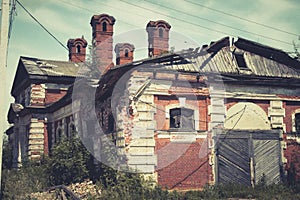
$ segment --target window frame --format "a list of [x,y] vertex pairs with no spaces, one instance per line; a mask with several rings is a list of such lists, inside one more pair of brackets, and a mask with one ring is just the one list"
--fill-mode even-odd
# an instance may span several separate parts
[[[187,104],[181,105],[180,103],[176,103],[174,104],[170,104],[165,107],[165,117],[167,121],[166,122],[168,123],[167,126],[168,131],[180,132],[184,132],[199,131],[200,129],[200,123],[199,125],[200,119],[199,121],[200,117],[199,107],[198,107],[194,105]],[[193,129],[191,130],[179,129],[175,128],[171,128],[170,125],[170,110],[175,108],[183,108],[193,110]]]
[[[169,113],[170,115],[169,119],[169,124],[170,130],[184,131],[188,131],[195,130],[195,129],[194,110],[188,108],[183,107],[179,108],[174,108],[170,109]],[[192,118],[190,123],[189,124],[185,123],[184,122],[185,118],[190,118],[190,117]],[[193,113],[189,116],[185,116],[184,113],[186,113],[188,112]],[[179,122],[175,120],[179,118]],[[174,114],[176,112],[179,114]],[[172,120],[173,118],[177,118],[173,120]],[[178,127],[175,126],[179,125],[178,126]],[[187,112],[185,112],[186,110]]]

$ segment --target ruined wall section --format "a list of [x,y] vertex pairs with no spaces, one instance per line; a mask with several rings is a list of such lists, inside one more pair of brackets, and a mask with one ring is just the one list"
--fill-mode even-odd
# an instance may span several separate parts
[[130,167],[135,170],[147,174],[154,175],[155,169],[156,164],[157,166],[157,159],[154,153],[155,143],[154,136],[154,132],[156,125],[154,118],[155,108],[154,102],[154,98],[153,94],[146,92],[151,82],[150,77],[138,72],[134,72],[130,78],[128,82],[129,108],[123,107],[120,114],[118,119],[122,119],[123,123],[123,130],[124,144],[127,157],[127,162]]

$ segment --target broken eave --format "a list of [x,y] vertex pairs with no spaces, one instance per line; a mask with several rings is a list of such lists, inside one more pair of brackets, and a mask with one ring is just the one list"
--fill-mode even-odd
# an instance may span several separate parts
[[224,83],[233,84],[244,84],[253,85],[272,86],[291,87],[299,87],[300,85],[300,79],[294,78],[282,77],[278,77],[258,76],[247,75],[235,74],[220,74],[219,78],[221,78]]

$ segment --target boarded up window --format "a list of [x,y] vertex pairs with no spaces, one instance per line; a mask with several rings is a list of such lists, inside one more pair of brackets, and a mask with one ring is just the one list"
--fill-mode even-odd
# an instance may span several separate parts
[[190,109],[184,108],[176,108],[170,110],[170,128],[174,129],[183,130],[193,130],[194,128],[194,111]]

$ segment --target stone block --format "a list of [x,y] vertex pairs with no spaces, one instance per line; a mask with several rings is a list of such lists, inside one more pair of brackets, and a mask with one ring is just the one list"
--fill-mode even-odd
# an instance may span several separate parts
[[30,128],[44,128],[44,123],[42,122],[34,122],[30,124]]
[[29,141],[29,145],[44,145],[44,140],[42,139],[33,139],[35,140],[30,139]]
[[154,130],[148,130],[144,127],[134,127],[132,131],[132,138],[153,138],[154,136]]
[[147,173],[150,174],[154,173],[155,169],[155,166],[153,165],[130,165],[128,166],[137,172],[143,173]]
[[29,132],[31,133],[29,134],[33,134],[44,133],[44,128],[31,128]]
[[281,108],[275,108],[277,109],[273,108],[270,108],[269,106],[268,111],[268,117],[276,116],[280,116],[285,117],[285,109]]
[[42,134],[29,134],[29,139],[44,139],[44,135]]
[[128,161],[126,162],[130,165],[156,165],[157,163],[157,157],[155,155],[147,156],[144,155],[140,156],[127,156]]
[[151,121],[153,120],[153,113],[147,112],[139,112],[138,117],[139,120],[146,121],[148,120]]
[[44,149],[44,145],[40,144],[29,144],[28,148],[30,152],[30,150],[43,150]]
[[281,124],[282,126],[283,122],[283,117],[273,117],[272,115],[271,120],[271,124]]
[[133,139],[130,144],[131,147],[155,147],[155,140],[153,139]]
[[129,155],[154,155],[154,147],[148,148],[150,147],[130,147],[128,151]]
[[282,101],[270,101],[270,107],[275,108],[282,108],[283,106]]

